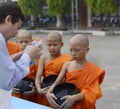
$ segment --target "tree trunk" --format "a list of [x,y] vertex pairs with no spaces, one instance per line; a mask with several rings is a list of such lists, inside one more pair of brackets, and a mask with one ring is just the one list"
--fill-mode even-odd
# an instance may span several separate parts
[[31,23],[30,26],[33,27],[35,26],[34,21],[34,15],[29,16],[31,17],[30,21],[31,19]]
[[57,20],[56,27],[62,27],[64,24],[62,18],[62,16],[60,15],[55,16],[57,17]]

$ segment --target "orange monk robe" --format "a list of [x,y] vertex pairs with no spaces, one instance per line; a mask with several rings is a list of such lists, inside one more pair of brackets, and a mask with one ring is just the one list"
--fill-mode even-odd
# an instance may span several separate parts
[[104,70],[94,64],[90,62],[88,62],[83,69],[84,70],[78,70],[71,72],[66,73],[65,81],[68,82],[75,84],[78,90],[83,92],[85,96],[86,97],[82,100],[76,102],[71,109],[96,109],[95,104],[96,104],[96,100],[102,96],[102,92],[100,86],[100,85],[102,82],[104,78],[105,72]]
[[[52,60],[46,64],[45,65],[43,73],[43,77],[49,76],[52,75],[58,75],[59,74],[64,63],[73,59],[72,58],[70,55],[66,54],[63,54],[58,57]],[[45,105],[49,107],[51,107],[51,106],[48,102],[45,96],[41,96],[40,94],[40,97],[39,100],[40,98],[39,102],[40,104]]]
[[[34,102],[38,103],[37,102],[37,101],[38,97],[37,99],[38,93],[34,94],[35,95],[28,96],[21,94],[12,93],[13,96],[23,99]],[[30,66],[30,71],[28,75],[25,77],[35,80],[36,72],[37,72],[38,64],[35,64]]]
[[66,54],[63,54],[58,57],[52,60],[46,64],[45,65],[43,73],[43,77],[49,76],[52,75],[58,75],[59,74],[64,63],[73,59],[72,58],[70,55]]
[[8,40],[7,45],[8,51],[10,54],[11,55],[19,52],[20,51],[19,47],[15,42],[9,41]]

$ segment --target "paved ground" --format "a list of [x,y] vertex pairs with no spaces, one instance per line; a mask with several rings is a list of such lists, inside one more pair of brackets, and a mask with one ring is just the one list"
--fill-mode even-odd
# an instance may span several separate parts
[[[120,69],[120,36],[88,36],[90,41],[90,47],[91,49],[87,56],[88,60],[89,60],[95,63],[100,66],[106,70],[106,73],[104,81],[102,85],[101,85],[103,93],[103,97],[97,101],[97,109],[120,109],[120,71],[119,73]],[[64,46],[62,50],[64,52],[68,52],[69,54],[69,39],[74,35],[63,35]],[[43,44],[44,46],[45,38],[47,34],[35,34],[32,36],[37,37],[35,36],[40,36],[43,41]],[[46,51],[47,50],[43,50],[43,53],[46,53]],[[44,48],[45,49],[45,45]]]

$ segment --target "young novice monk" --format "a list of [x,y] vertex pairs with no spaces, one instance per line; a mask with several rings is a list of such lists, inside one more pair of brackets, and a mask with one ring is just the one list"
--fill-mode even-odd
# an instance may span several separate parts
[[46,43],[47,49],[49,52],[49,54],[47,56],[43,55],[45,56],[41,56],[39,64],[38,69],[36,76],[35,82],[37,90],[40,95],[40,100],[39,98],[40,104],[44,105],[49,106],[49,104],[45,96],[49,87],[41,88],[41,85],[42,77],[44,78],[51,75],[58,75],[60,72],[63,65],[66,61],[68,61],[72,60],[72,57],[71,56],[67,54],[63,54],[61,53],[61,49],[63,45],[62,38],[61,34],[60,34],[57,32],[52,32],[49,34],[48,35],[46,39]]
[[[21,30],[17,33],[16,40],[16,41],[19,47],[21,52],[24,51],[25,47],[29,45],[31,45],[33,40],[32,39],[32,35],[29,31],[25,30]],[[30,87],[32,88],[32,91],[28,91],[23,93],[19,93],[19,89],[15,88],[13,90],[12,96],[13,94],[13,96],[21,98],[27,100],[35,102],[38,102],[36,100],[37,94],[35,88],[35,84],[34,86],[32,82]],[[34,63],[30,64],[30,71],[28,75],[22,80],[26,79],[24,80],[28,79],[32,79],[34,82],[35,78],[35,77],[37,70],[38,65],[36,61],[36,63],[32,64]]]
[[[104,70],[86,59],[86,54],[88,53],[89,49],[89,41],[87,36],[83,35],[75,35],[70,41],[70,49],[73,59],[73,61],[66,62],[63,66],[61,71],[57,79],[54,83],[50,88],[47,93],[47,98],[52,105],[56,108],[69,109],[97,109],[95,108],[96,100],[98,99],[102,96],[102,92],[100,86],[100,85],[103,81],[105,72]],[[53,88],[58,84],[62,82],[65,78],[65,82],[73,83],[76,86],[79,91],[79,93],[62,97],[62,99],[65,99],[64,103],[60,106],[57,105],[55,101],[55,99],[57,99],[53,93],[52,94]]]

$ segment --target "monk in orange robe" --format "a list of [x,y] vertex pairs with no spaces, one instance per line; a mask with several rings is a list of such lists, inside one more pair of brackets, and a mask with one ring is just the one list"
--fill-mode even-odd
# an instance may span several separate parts
[[[73,60],[65,63],[63,66],[61,71],[57,79],[47,92],[46,96],[49,102],[54,108],[71,109],[96,109],[95,104],[96,106],[96,101],[102,96],[102,92],[100,86],[103,81],[105,73],[105,70],[104,70],[98,66],[91,62],[87,61],[86,56],[89,50],[89,41],[87,36],[83,35],[75,35],[70,41],[70,45],[71,55],[73,56]],[[62,97],[61,100],[66,100],[59,106],[54,100],[58,98],[52,92],[55,86],[60,83],[63,82],[63,79],[65,82],[72,83],[75,85],[79,92],[73,95],[67,95]]]
[[59,74],[64,63],[73,59],[72,58],[70,55],[66,54],[61,54],[61,49],[63,45],[62,38],[61,34],[60,34],[57,32],[52,32],[49,34],[48,35],[46,39],[46,45],[49,52],[49,55],[45,56],[46,55],[42,56],[41,56],[39,64],[37,73],[35,81],[36,87],[39,94],[40,94],[39,99],[40,100],[38,100],[40,104],[45,105],[51,107],[51,106],[48,102],[45,96],[50,86],[43,88],[41,86],[42,77],[44,79],[46,77],[53,75],[57,75]]
[[96,100],[102,96],[102,91],[101,93],[100,85],[102,82],[104,78],[104,75],[105,71],[94,64],[90,62],[89,62],[84,66],[83,70],[78,70],[66,73],[66,77],[65,78],[66,82],[72,83],[76,86],[80,93],[80,90],[84,95],[84,100],[79,101],[75,103],[71,109],[95,109],[95,106]]
[[[32,41],[32,34],[26,30],[22,30],[17,33],[17,38],[16,36],[17,40],[18,41],[16,41],[20,49],[20,51],[23,51],[27,45],[33,44],[32,43],[33,39]],[[35,85],[32,84],[31,89],[32,87],[32,91],[27,91],[23,93],[21,93],[18,91],[17,90],[19,89],[14,88],[13,91],[12,95],[16,97],[20,98],[34,102],[38,103],[37,102],[38,93],[36,93],[36,90]],[[37,61],[33,61],[30,65],[30,70],[29,74],[23,79],[30,79],[34,81],[35,79],[36,74],[38,66],[38,62]]]

